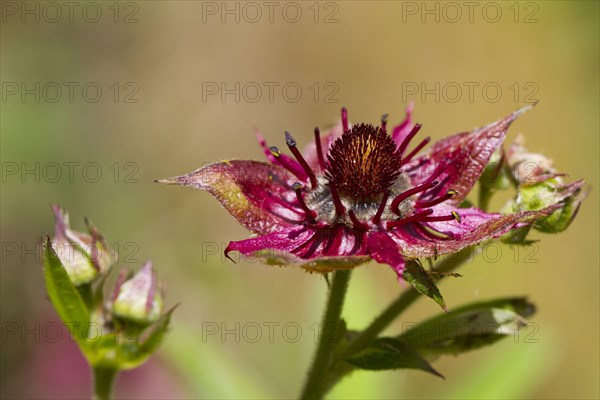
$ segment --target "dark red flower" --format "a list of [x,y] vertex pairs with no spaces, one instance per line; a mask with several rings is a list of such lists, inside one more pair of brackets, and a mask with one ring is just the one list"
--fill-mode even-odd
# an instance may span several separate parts
[[211,164],[189,174],[160,181],[164,183],[188,186],[209,191],[243,225],[255,234],[254,238],[230,243],[224,254],[237,251],[247,256],[259,257],[268,264],[286,265],[295,264],[311,271],[323,272],[354,267],[371,259],[391,266],[401,278],[406,259],[425,258],[456,252],[466,247],[501,235],[516,227],[528,224],[553,212],[559,205],[554,204],[537,211],[525,211],[504,215],[459,206],[472,189],[495,150],[503,143],[510,124],[530,107],[523,108],[498,121],[472,131],[456,134],[434,144],[430,150],[418,155],[430,140],[426,138],[409,148],[421,125],[412,123],[410,106],[405,121],[389,130],[386,115],[379,126],[367,124],[350,125],[344,108],[340,123],[323,136],[315,128],[315,138],[301,154],[292,135],[286,132],[286,144],[293,156],[288,156],[275,147],[269,147],[259,132],[257,136],[269,163],[245,160],[234,160]]

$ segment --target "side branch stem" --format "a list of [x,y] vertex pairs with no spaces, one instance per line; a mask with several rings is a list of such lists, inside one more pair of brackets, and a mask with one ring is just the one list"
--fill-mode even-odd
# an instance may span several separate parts
[[[348,373],[353,369],[344,366],[342,361],[366,348],[404,311],[418,299],[422,296],[415,289],[411,288],[404,292],[393,302],[363,331],[334,359],[331,368],[332,374],[328,380],[328,385],[324,390],[323,395]],[[452,272],[471,258],[473,254],[474,248],[469,247],[447,257],[436,264],[432,271],[443,273]]]

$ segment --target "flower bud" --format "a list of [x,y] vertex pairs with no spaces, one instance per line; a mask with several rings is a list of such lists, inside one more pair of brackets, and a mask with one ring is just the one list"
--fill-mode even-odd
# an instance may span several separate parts
[[98,277],[107,273],[116,259],[116,254],[106,243],[104,238],[90,222],[86,218],[86,223],[89,234],[78,232],[71,229],[69,223],[69,215],[65,210],[56,205],[52,205],[51,207],[55,215],[55,235],[52,241],[52,245],[56,253],[74,285],[78,286],[89,283]]
[[127,280],[124,271],[120,275],[116,284],[112,297],[112,303],[110,306],[112,314],[115,318],[145,325],[156,321],[161,315],[163,304],[162,298],[160,294],[157,290],[157,282],[156,275],[152,267],[151,261],[147,261],[142,267],[138,273],[134,275],[131,279]]
[[518,187],[533,185],[564,175],[556,172],[553,167],[553,161],[541,154],[529,152],[524,146],[525,141],[523,136],[519,135],[511,145],[506,155],[506,161],[515,182]]
[[587,191],[580,190],[585,183],[582,181],[577,181],[571,184],[567,184],[553,185],[546,183],[539,184],[527,189],[526,191],[537,189],[537,193],[534,196],[547,199],[553,197],[554,202],[561,202],[562,206],[549,216],[536,221],[534,228],[539,231],[547,233],[556,233],[561,232],[567,229],[575,217],[583,200],[587,195]]
[[505,211],[514,212],[538,210],[556,204],[562,205],[555,212],[544,218],[538,219],[532,228],[547,233],[556,233],[564,231],[570,224],[575,217],[582,201],[588,193],[582,189],[586,182],[580,180],[567,184],[561,179],[565,174],[558,173],[553,167],[552,161],[540,154],[528,152],[523,145],[524,139],[519,137],[511,146],[507,154],[507,162],[512,174],[518,190],[517,197],[505,206]]

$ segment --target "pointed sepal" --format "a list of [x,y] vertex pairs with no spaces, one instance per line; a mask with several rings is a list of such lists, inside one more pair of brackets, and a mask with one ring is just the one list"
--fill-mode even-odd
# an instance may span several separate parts
[[448,311],[444,300],[434,280],[429,272],[424,269],[421,263],[415,260],[410,260],[406,262],[406,266],[403,272],[403,278],[416,290],[420,293],[434,300],[444,311]]

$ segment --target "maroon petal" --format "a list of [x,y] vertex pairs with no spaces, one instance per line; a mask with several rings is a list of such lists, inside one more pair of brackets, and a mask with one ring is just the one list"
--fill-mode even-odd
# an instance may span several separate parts
[[385,232],[373,232],[369,234],[367,242],[368,252],[373,259],[379,263],[386,264],[392,267],[397,274],[399,281],[402,277],[405,266],[405,261],[396,242]]
[[447,235],[455,239],[458,239],[476,230],[479,226],[489,222],[490,221],[504,216],[497,213],[487,213],[477,208],[458,208],[450,205],[440,204],[434,208],[434,215],[449,215],[454,212],[460,216],[460,223],[454,220],[450,221],[428,222],[425,225],[436,231]]
[[[335,270],[352,268],[368,261],[370,257],[361,253],[362,246],[355,247],[356,243],[361,243],[356,238],[344,237],[345,232],[336,232],[329,229],[313,229],[306,227],[290,229],[236,242],[230,242],[225,251],[226,257],[232,251],[237,251],[246,256],[258,259],[262,262],[270,265],[293,266],[301,267],[310,271],[323,273]],[[335,235],[336,241],[334,247],[330,244],[333,237],[326,238],[326,234]]]
[[517,117],[532,108],[532,106],[526,106],[514,112],[505,118],[473,131],[460,133],[441,140],[434,144],[430,151],[410,162],[405,168],[411,178],[413,185],[417,185],[427,181],[436,171],[440,174],[435,178],[441,183],[427,193],[423,198],[430,199],[437,197],[451,189],[457,191],[458,195],[452,197],[447,203],[457,205],[468,195],[489,161],[492,155],[504,141],[508,128]]
[[191,173],[181,176],[157,181],[160,183],[187,186],[208,191],[221,203],[226,210],[244,226],[251,231],[258,234],[264,234],[296,226],[304,220],[303,211],[297,207],[296,196],[290,185],[297,179],[281,166],[246,160],[231,160],[218,163],[210,164]]
[[294,227],[257,237],[239,241],[234,241],[230,242],[225,251],[226,257],[230,251],[237,251],[247,256],[262,250],[268,250],[290,252],[299,247],[307,243],[315,234],[315,230],[304,227]]
[[393,128],[392,133],[392,137],[395,142],[399,145],[402,143],[407,136],[412,130],[415,124],[412,120],[412,114],[414,106],[414,102],[411,102],[406,109],[406,116],[403,122]]
[[421,234],[415,229],[411,228],[410,224],[404,227],[399,227],[389,232],[400,248],[403,255],[409,258],[430,257],[457,252],[468,246],[474,245],[486,240],[499,237],[510,230],[525,224],[532,223],[536,220],[551,214],[562,205],[556,204],[537,211],[525,211],[506,215],[492,214],[485,216],[470,209],[465,216],[474,220],[480,219],[481,224],[467,223],[471,229],[462,230],[457,227],[449,228],[449,225],[435,225],[436,229],[440,229],[451,235],[455,234],[460,237],[447,239],[447,238],[436,240]]
[[340,256],[365,255],[366,245],[363,232],[359,232],[343,225],[337,225],[332,227],[315,228],[306,226],[289,228],[269,234],[245,240],[230,243],[227,252],[236,250],[245,255],[249,255],[260,250],[270,250],[290,252],[303,259],[312,259],[324,256]]

